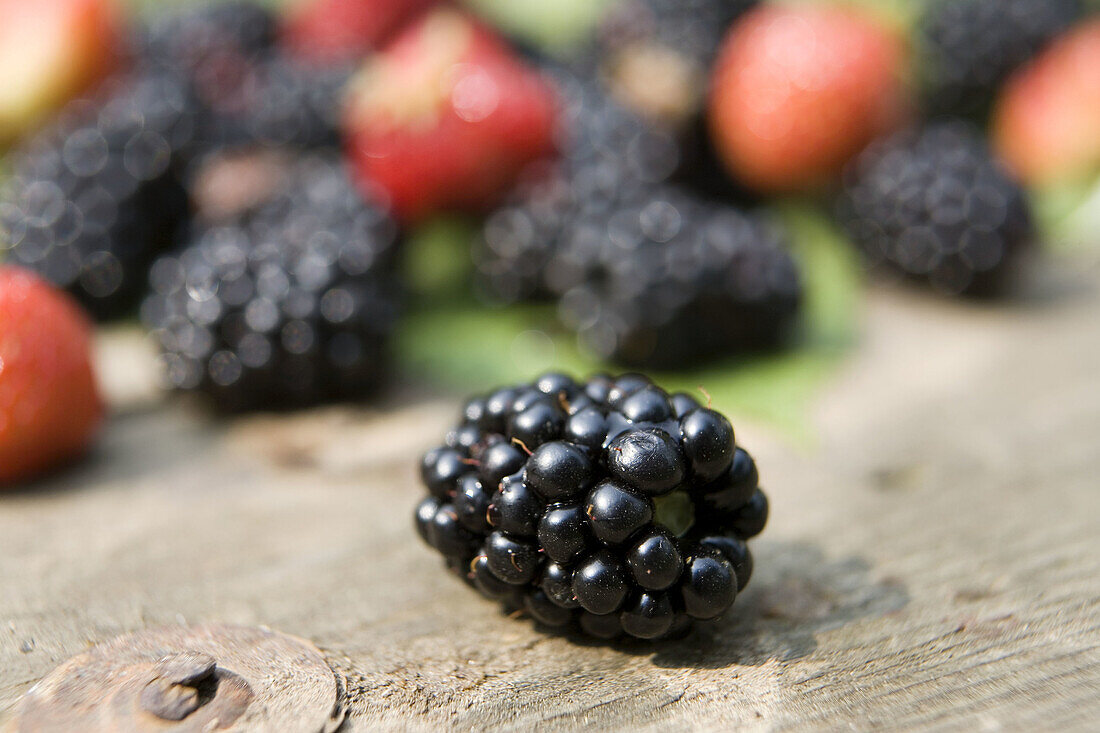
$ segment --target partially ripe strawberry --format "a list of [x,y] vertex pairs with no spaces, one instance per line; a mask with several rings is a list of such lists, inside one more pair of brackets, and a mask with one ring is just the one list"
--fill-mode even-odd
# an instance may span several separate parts
[[1092,174],[1100,167],[1100,19],[1083,24],[1057,40],[1027,66],[1016,73],[1007,83],[996,106],[993,125],[994,144],[998,152],[1023,180],[1033,184],[1045,184]]
[[284,34],[285,42],[297,57],[309,61],[323,63],[339,62],[357,59],[380,46],[404,25],[431,6],[437,4],[440,0],[301,0],[288,11]]
[[350,157],[363,186],[384,191],[398,216],[407,222],[441,211],[480,211],[492,205],[528,163],[552,152],[556,113],[556,92],[542,75],[525,64],[500,38],[458,11],[442,9],[429,14],[409,28],[366,65],[352,83],[345,125]]
[[25,270],[3,265],[0,269],[0,485],[26,480],[80,454],[87,447],[101,420],[103,411],[90,361],[90,325],[86,317],[71,298]]
[[905,97],[902,80],[903,48],[899,39],[876,20],[852,8],[833,6],[761,6],[743,16],[728,34],[715,67],[709,99],[709,123],[715,146],[730,172],[741,182],[764,193],[811,189],[836,178],[846,161],[877,135],[894,127],[904,115]]
[[28,130],[67,101],[105,77],[117,61],[122,15],[114,0],[0,0],[0,146]]

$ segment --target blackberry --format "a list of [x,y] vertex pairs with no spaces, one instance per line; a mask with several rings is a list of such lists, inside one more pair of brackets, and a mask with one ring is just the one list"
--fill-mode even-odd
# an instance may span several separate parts
[[564,73],[556,74],[562,105],[559,131],[561,160],[548,171],[537,172],[522,184],[513,202],[495,211],[487,220],[476,256],[479,272],[490,297],[507,303],[557,297],[584,277],[587,262],[566,250],[572,240],[574,250],[597,238],[611,211],[645,193],[650,186],[671,180],[680,163],[680,150],[672,132],[649,123],[611,99],[599,87]]
[[157,254],[171,246],[174,234],[188,216],[189,203],[180,178],[184,152],[193,142],[196,125],[188,88],[169,75],[151,73],[117,80],[101,97],[75,102],[64,111],[56,124],[29,140],[11,159],[12,176],[4,183],[0,197],[0,238],[12,261],[29,268],[72,293],[99,320],[126,314],[144,291],[147,267]]
[[996,91],[1011,72],[1031,58],[1048,42],[1080,18],[1083,11],[1081,0],[937,0],[926,7],[917,25],[916,40],[925,109],[931,116],[968,116],[980,119],[987,113]]
[[[551,628],[574,626],[592,637],[611,639],[624,634],[643,639],[672,638],[685,634],[693,622],[723,614],[750,579],[753,561],[745,541],[762,531],[769,510],[752,457],[734,442],[734,430],[726,418],[682,393],[674,399],[642,375],[597,376],[582,384],[557,373],[544,375],[532,383],[499,389],[468,401],[446,444],[424,454],[420,474],[429,494],[416,509],[415,525],[422,539],[442,554],[447,567],[464,569],[465,580],[489,599],[503,601],[507,608],[522,608],[540,625]],[[558,417],[528,443],[516,437],[516,417],[541,406]],[[585,416],[584,441],[575,442],[569,425],[579,416]]]
[[885,265],[910,277],[925,280],[941,291],[985,295],[1004,291],[1019,255],[1028,249],[1034,235],[1027,194],[993,158],[979,132],[966,123],[953,121],[930,124],[925,129],[905,131],[871,145],[847,171],[839,208],[840,219],[872,265]]
[[477,258],[481,277],[490,296],[505,302],[545,299],[557,300],[560,318],[596,356],[628,365],[662,367],[780,343],[794,322],[801,300],[801,279],[778,231],[763,221],[730,207],[699,199],[671,182],[679,161],[679,149],[673,136],[579,83],[566,85],[568,135],[563,158],[554,170],[530,183],[515,202],[500,209],[487,220]]
[[338,147],[339,116],[343,89],[352,69],[341,66],[307,66],[276,49],[277,21],[269,9],[258,3],[239,1],[227,3],[213,3],[158,17],[137,40],[139,63],[171,73],[191,86],[202,114],[201,152],[251,146],[287,146],[303,149]]
[[[296,161],[285,179],[290,183],[267,201],[229,221],[199,228],[181,253],[159,260],[151,270],[152,295],[143,303],[142,314],[162,349],[166,380],[175,389],[210,393],[219,407],[234,410],[293,407],[362,396],[378,384],[384,371],[387,342],[397,316],[391,259],[397,238],[397,227],[384,209],[360,197],[339,160],[309,156]],[[423,471],[438,496],[453,496],[465,466],[455,464],[455,449],[438,451]]]
[[666,368],[752,349],[769,348],[784,341],[796,321],[802,297],[801,277],[778,231],[768,223],[729,207],[695,201],[672,189],[656,189],[648,196],[612,212],[594,238],[571,242],[565,254],[586,266],[584,275],[563,293],[557,306],[562,323],[577,332],[582,346],[600,358],[631,366]]

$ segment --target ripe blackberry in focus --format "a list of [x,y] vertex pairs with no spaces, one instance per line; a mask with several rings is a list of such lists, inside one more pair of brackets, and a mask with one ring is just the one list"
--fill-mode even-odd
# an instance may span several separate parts
[[377,386],[384,372],[388,340],[397,315],[391,262],[398,228],[383,207],[363,200],[339,160],[308,156],[296,162],[285,177],[289,185],[255,207],[227,221],[199,228],[181,253],[160,259],[150,271],[152,294],[142,306],[142,316],[162,348],[165,379],[173,389],[210,393],[220,409],[236,410],[289,408],[363,396]]
[[171,75],[153,73],[118,80],[100,99],[78,101],[69,106],[55,125],[30,140],[12,156],[12,176],[3,184],[0,201],[0,247],[8,247],[10,260],[69,290],[96,318],[105,319],[124,314],[144,291],[147,267],[157,254],[171,245],[173,235],[188,215],[188,199],[180,180],[182,160],[193,142],[197,124],[188,88]]
[[922,130],[906,131],[871,145],[849,169],[839,207],[840,219],[872,265],[886,265],[910,277],[927,281],[938,290],[954,294],[991,295],[1004,290],[1016,260],[1034,239],[1032,220],[1026,193],[992,157],[982,136],[970,125],[958,121],[933,124]]
[[1057,35],[1071,26],[1083,14],[1081,0],[938,0],[927,6],[918,23],[916,42],[925,108],[931,116],[962,116],[983,119],[997,90],[1005,79]]
[[489,599],[502,601],[507,609],[524,609],[541,627],[578,629],[588,635],[608,640],[624,634],[643,639],[669,638],[687,633],[694,621],[716,618],[726,612],[750,580],[753,562],[745,541],[762,531],[769,510],[752,457],[737,445],[728,419],[683,393],[671,396],[641,375],[596,376],[584,383],[552,372],[528,384],[502,388],[469,400],[444,444],[425,453],[419,470],[429,494],[417,507],[415,522],[420,537],[444,557],[444,565]]

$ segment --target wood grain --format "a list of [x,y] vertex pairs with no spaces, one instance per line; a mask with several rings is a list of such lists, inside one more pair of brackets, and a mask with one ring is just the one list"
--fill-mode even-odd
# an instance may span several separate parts
[[525,729],[1045,729],[1088,730],[1100,715],[1100,267],[1086,259],[1050,273],[1028,302],[1001,306],[946,303],[907,291],[875,290],[867,306],[862,344],[816,405],[814,445],[792,445],[762,426],[734,419],[740,441],[756,454],[774,507],[769,528],[755,546],[757,573],[730,617],[678,644],[605,646],[539,632],[527,621],[506,618],[446,574],[412,533],[410,513],[418,497],[412,462],[447,426],[456,403],[405,387],[385,406],[217,422],[185,405],[149,400],[150,391],[117,385],[120,409],[93,461],[0,503],[0,712],[64,659],[116,634],[163,624],[213,622],[261,624],[313,640],[349,681],[349,730]]

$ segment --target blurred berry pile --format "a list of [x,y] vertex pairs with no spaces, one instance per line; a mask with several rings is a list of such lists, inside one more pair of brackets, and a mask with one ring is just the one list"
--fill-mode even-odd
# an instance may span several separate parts
[[37,13],[5,1],[0,48],[19,51],[0,70],[0,143],[11,145],[0,190],[0,248],[7,262],[29,269],[68,291],[100,321],[140,313],[162,351],[166,385],[209,394],[230,409],[279,408],[363,396],[381,384],[400,317],[403,242],[422,222],[442,213],[477,217],[469,291],[498,304],[551,303],[559,327],[599,361],[645,368],[680,369],[797,341],[807,279],[770,204],[790,195],[823,204],[870,264],[953,294],[1004,294],[1037,238],[1028,187],[1093,176],[1100,166],[1100,27],[1082,0],[926,0],[906,25],[873,4],[754,2],[750,0],[609,0],[593,28],[563,53],[550,54],[531,41],[546,15],[494,27],[495,0],[301,0],[280,11],[249,0],[164,9],[147,19],[129,18],[110,0],[56,0]]

